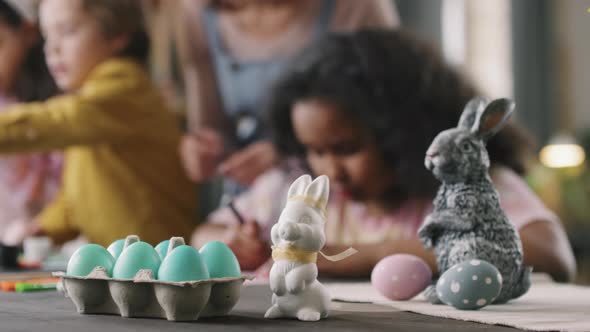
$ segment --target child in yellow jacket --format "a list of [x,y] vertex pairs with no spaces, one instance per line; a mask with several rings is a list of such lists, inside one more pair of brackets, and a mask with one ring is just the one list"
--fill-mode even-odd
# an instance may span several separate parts
[[172,113],[167,111],[160,96],[151,83],[142,65],[147,55],[148,40],[144,29],[138,0],[43,0],[40,6],[41,29],[46,39],[45,54],[50,71],[64,95],[39,103],[20,104],[11,107],[0,116],[0,153],[9,153],[65,149],[65,161],[62,188],[58,198],[42,212],[38,219],[38,228],[30,232],[47,234],[59,243],[83,234],[90,242],[105,245],[128,234],[138,234],[143,240],[153,244],[172,236],[188,236],[192,228],[195,197],[194,189],[182,170],[178,154],[180,133]]

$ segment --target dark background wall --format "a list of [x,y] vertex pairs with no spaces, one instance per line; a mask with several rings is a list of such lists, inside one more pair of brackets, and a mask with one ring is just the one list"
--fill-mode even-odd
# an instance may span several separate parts
[[[551,0],[520,0],[511,2],[512,46],[512,53],[514,89],[514,97],[517,104],[519,122],[533,133],[540,145],[545,144],[556,127],[556,122],[553,118],[552,111],[555,107],[553,79],[554,73],[551,43],[552,36],[551,7]],[[395,3],[404,27],[441,46],[442,36],[442,13],[443,0],[396,0]]]

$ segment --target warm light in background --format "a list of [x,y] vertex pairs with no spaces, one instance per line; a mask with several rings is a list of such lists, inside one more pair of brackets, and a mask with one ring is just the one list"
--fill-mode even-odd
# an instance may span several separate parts
[[560,135],[551,140],[548,145],[543,148],[540,152],[540,159],[543,164],[548,167],[555,168],[575,167],[581,165],[585,159],[585,154],[584,149],[579,145],[575,141],[571,136]]

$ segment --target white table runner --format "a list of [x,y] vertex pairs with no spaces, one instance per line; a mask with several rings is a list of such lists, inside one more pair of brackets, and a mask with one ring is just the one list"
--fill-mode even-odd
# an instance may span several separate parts
[[502,305],[491,305],[477,311],[462,311],[446,305],[433,305],[425,301],[423,297],[419,296],[409,301],[391,301],[382,296],[371,286],[370,282],[350,283],[329,283],[325,284],[331,292],[333,300],[347,302],[367,302],[390,306],[398,310],[415,312],[421,314],[460,320],[471,321],[489,324],[509,326],[532,331],[547,331],[590,332],[590,287],[585,287],[568,284],[560,284],[552,282],[548,277],[541,275],[534,275],[531,289],[522,297]]

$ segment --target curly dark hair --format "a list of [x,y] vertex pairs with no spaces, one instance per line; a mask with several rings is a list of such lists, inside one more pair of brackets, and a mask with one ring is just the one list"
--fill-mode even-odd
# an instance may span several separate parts
[[[443,61],[442,57],[434,48],[407,32],[396,30],[367,29],[352,33],[338,33],[326,36],[312,45],[296,58],[286,73],[277,83],[268,103],[268,118],[271,135],[281,155],[303,157],[306,151],[295,137],[290,114],[295,103],[307,99],[320,99],[334,103],[343,111],[355,117],[360,125],[372,132],[385,161],[395,176],[395,188],[391,188],[392,194],[398,197],[431,197],[439,185],[424,166],[424,154],[433,139],[440,131],[456,126],[462,110],[468,101],[477,94],[476,89],[464,78]],[[488,149],[492,162],[506,165],[521,174],[525,171],[521,153],[530,146],[526,135],[512,123],[488,143]]]

